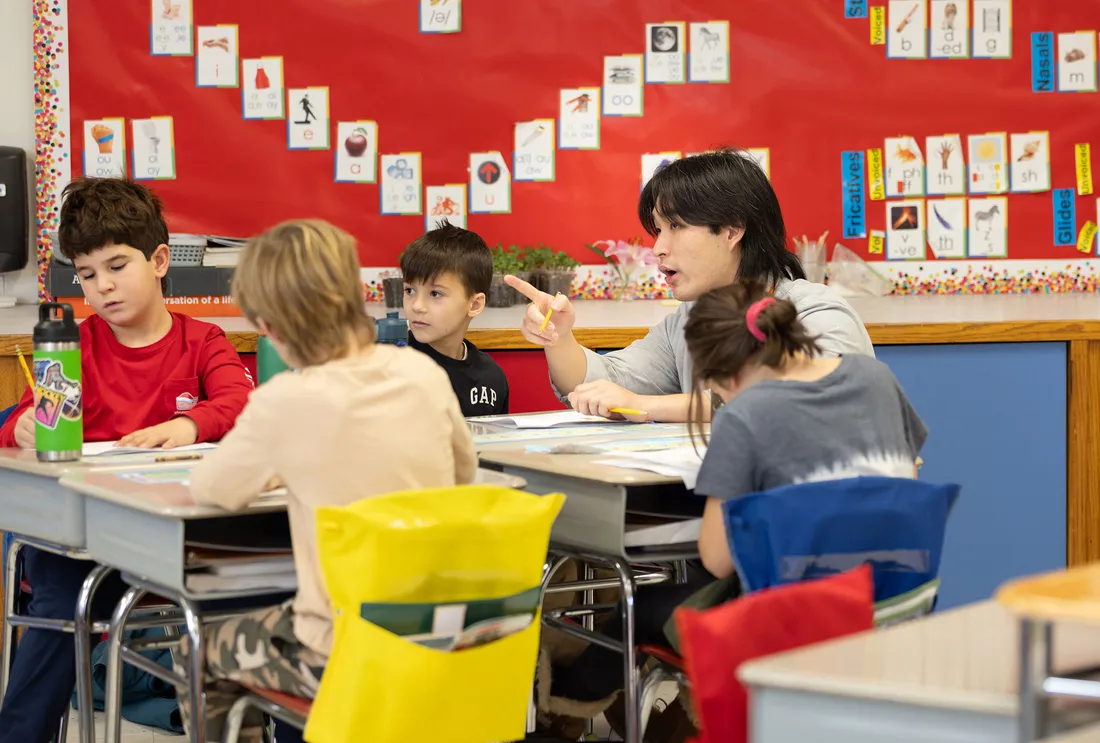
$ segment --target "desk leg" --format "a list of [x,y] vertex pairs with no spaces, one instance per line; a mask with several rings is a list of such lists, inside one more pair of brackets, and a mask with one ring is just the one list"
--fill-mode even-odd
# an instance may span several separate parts
[[130,587],[114,610],[108,632],[108,650],[107,673],[104,684],[105,688],[104,713],[105,727],[104,743],[120,743],[121,727],[121,685],[122,669],[121,648],[125,624],[134,608],[146,593],[142,588]]
[[18,629],[8,623],[15,613],[15,599],[19,586],[16,564],[19,551],[24,544],[16,537],[8,549],[4,587],[4,597],[3,618],[4,636],[0,640],[2,647],[0,654],[0,706],[9,684],[14,649],[17,637]]
[[79,593],[74,616],[74,638],[78,711],[78,735],[81,743],[95,743],[93,707],[90,630],[92,621],[91,613],[94,594],[102,582],[113,570],[105,565],[97,565],[86,578]]
[[1019,684],[1019,724],[1018,743],[1031,743],[1045,737],[1048,726],[1049,701],[1043,691],[1044,682],[1051,675],[1052,639],[1051,623],[1023,618],[1020,623]]
[[622,648],[624,656],[624,696],[625,722],[624,739],[625,743],[640,743],[639,728],[641,710],[638,697],[640,684],[640,674],[637,666],[634,619],[634,581],[631,567],[618,559],[613,559],[612,564],[618,575],[622,590],[622,613],[623,627]]
[[192,743],[206,743],[205,732],[206,713],[205,706],[205,644],[203,640],[202,623],[197,607],[190,601],[180,596],[179,599],[180,605],[184,612],[189,641],[188,697],[190,701],[190,739]]

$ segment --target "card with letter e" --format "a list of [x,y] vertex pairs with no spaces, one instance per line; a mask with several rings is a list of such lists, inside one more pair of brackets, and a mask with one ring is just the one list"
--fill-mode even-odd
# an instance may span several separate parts
[[685,61],[686,55],[685,22],[673,22],[646,24],[645,83],[684,83],[686,76]]
[[106,118],[96,120],[88,120],[84,121],[83,168],[84,175],[96,177],[126,177],[126,155],[125,118]]
[[381,180],[380,193],[382,215],[418,215],[422,213],[422,169],[420,153],[401,153],[395,154],[380,155]]
[[329,149],[329,107],[327,87],[287,89],[287,109],[288,149]]
[[192,0],[151,0],[151,13],[150,40],[152,56],[189,56],[194,53],[193,44],[194,40],[193,25]]
[[927,0],[889,0],[887,7],[887,31],[886,50],[888,58],[897,58],[922,59],[927,57],[927,27],[928,15]]
[[176,178],[174,155],[174,133],[172,116],[165,116],[146,119],[132,120],[133,152],[133,164],[132,171],[134,180],[163,180]]
[[885,206],[887,220],[886,227],[885,256],[887,260],[923,260],[926,255],[924,204],[922,199],[900,201],[886,201]]
[[283,57],[265,57],[254,59],[243,59],[241,64],[242,72],[242,114],[244,119],[272,120],[285,119],[283,69]]
[[197,26],[196,87],[239,87],[238,69],[238,26],[230,24],[213,26]]
[[950,258],[965,258],[967,254],[967,200],[963,198],[950,198],[925,201],[928,212],[928,225],[927,232],[928,244],[934,256],[939,259]]
[[425,186],[425,232],[439,227],[445,219],[450,225],[465,229],[467,225],[467,209],[466,204],[467,190],[465,184],[450,184],[441,186]]
[[378,128],[377,123],[373,121],[337,122],[337,145],[335,149],[335,181],[371,184],[377,181]]
[[516,123],[514,129],[514,177],[516,181],[531,181],[546,182],[555,180],[556,153],[555,140],[555,121],[551,119],[539,119]]

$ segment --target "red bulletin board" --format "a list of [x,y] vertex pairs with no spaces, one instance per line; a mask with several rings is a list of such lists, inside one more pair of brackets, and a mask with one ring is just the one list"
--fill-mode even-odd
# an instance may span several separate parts
[[[635,213],[643,152],[700,151],[721,144],[770,148],[771,173],[792,234],[842,233],[841,151],[882,147],[886,136],[956,134],[1050,130],[1053,187],[1074,187],[1074,144],[1100,145],[1100,93],[1031,93],[1030,33],[1100,29],[1100,0],[1014,0],[1012,60],[887,60],[884,46],[870,46],[868,19],[845,19],[842,0],[563,0],[465,0],[460,34],[419,34],[418,0],[194,0],[195,25],[239,24],[240,57],[283,56],[286,87],[329,86],[332,121],[377,120],[381,153],[422,152],[425,185],[466,182],[469,152],[499,150],[510,160],[515,121],[557,117],[559,89],[601,84],[604,55],[644,52],[646,22],[728,20],[731,26],[731,83],[646,85],[644,117],[603,118],[599,151],[558,151],[555,182],[513,184],[511,215],[470,215],[469,225],[491,243],[547,243],[585,259],[584,242],[641,234]],[[166,202],[173,231],[246,236],[287,217],[328,218],[360,238],[363,266],[393,265],[401,248],[423,230],[423,216],[380,216],[378,186],[334,183],[334,151],[288,151],[285,121],[243,121],[240,89],[196,88],[194,58],[150,56],[150,2],[68,1],[71,132],[80,133],[85,118],[174,116],[177,180],[151,182]],[[1054,247],[1051,194],[1008,194],[1009,258],[1057,260],[1081,256],[1072,246]],[[884,228],[884,206],[868,201],[868,229]],[[1078,197],[1078,224],[1095,217],[1095,197]],[[82,137],[72,136],[74,171],[80,169]],[[865,253],[865,239],[844,242]]]

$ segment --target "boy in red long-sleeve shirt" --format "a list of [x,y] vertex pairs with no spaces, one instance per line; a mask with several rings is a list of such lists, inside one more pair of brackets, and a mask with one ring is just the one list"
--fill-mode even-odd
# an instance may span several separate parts
[[[72,182],[64,191],[58,235],[62,254],[73,261],[86,298],[96,314],[80,325],[85,442],[119,441],[122,445],[168,448],[219,439],[232,428],[254,385],[238,354],[218,327],[167,310],[161,285],[169,265],[168,232],[159,199],[145,187],[127,180],[86,178]],[[29,628],[23,635],[0,712],[0,743],[37,743],[48,739],[67,705],[75,683],[73,635]],[[23,552],[25,570],[33,592],[28,612],[31,616],[72,620],[80,586],[93,565],[27,547]],[[0,447],[34,448],[32,396],[29,390],[0,433]],[[105,581],[96,595],[96,614],[109,613],[125,589],[118,579]]]

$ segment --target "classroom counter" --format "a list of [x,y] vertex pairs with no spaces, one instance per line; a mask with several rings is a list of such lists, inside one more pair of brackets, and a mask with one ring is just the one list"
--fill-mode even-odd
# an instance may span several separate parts
[[[963,493],[952,515],[944,557],[941,608],[985,599],[1005,580],[1100,559],[1100,460],[1092,449],[1100,437],[1100,296],[1091,294],[854,298],[850,300],[868,327],[879,358],[891,368],[932,433],[923,451],[922,478],[960,483]],[[468,339],[494,356],[510,378],[512,413],[559,407],[548,386],[544,354],[525,343],[517,330],[523,307],[487,310],[474,321]],[[577,339],[595,350],[610,350],[626,346],[677,309],[674,301],[577,301]],[[0,311],[0,409],[12,403],[26,386],[13,353],[17,344],[29,352],[36,308],[25,306]],[[244,318],[213,318],[252,366],[257,336]],[[384,306],[371,304],[371,314],[385,315]]]

